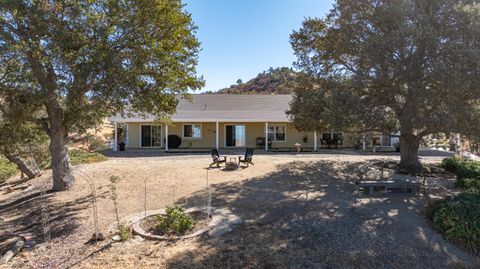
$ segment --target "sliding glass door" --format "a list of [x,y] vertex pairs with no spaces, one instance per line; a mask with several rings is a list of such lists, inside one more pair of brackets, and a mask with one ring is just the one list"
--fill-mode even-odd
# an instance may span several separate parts
[[161,130],[161,126],[157,125],[142,125],[141,128],[141,147],[160,147],[162,143],[161,138],[161,134],[162,134]]
[[244,147],[246,146],[246,142],[245,127],[244,125],[226,125],[225,128],[225,146],[228,147]]

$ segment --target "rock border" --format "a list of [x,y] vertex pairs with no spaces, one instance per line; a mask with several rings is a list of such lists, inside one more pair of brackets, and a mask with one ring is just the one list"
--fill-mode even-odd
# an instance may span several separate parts
[[[154,215],[165,214],[165,209],[163,209],[148,211],[139,218],[137,216],[133,216],[136,220],[133,222],[132,229],[134,233],[146,239],[159,241],[168,240],[177,240],[186,239],[198,236],[208,231],[221,222],[221,217],[214,213],[217,212],[211,207],[211,220],[208,225],[201,229],[193,233],[188,234],[181,236],[171,236],[157,235],[146,231],[142,228],[140,224],[143,219],[150,216]],[[197,212],[206,212],[205,208],[196,207],[192,207],[185,210],[186,213]]]

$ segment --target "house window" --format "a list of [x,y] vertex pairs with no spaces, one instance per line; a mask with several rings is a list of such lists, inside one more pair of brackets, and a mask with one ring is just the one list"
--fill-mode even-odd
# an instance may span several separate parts
[[183,136],[184,138],[197,139],[201,139],[202,136],[201,131],[201,125],[199,124],[187,124],[183,125]]
[[326,142],[327,144],[331,143],[335,141],[338,141],[338,144],[341,145],[343,141],[343,133],[339,132],[323,132],[321,136],[322,140]]
[[286,126],[284,125],[270,125],[268,128],[268,139],[269,141],[280,142],[285,142],[286,140]]

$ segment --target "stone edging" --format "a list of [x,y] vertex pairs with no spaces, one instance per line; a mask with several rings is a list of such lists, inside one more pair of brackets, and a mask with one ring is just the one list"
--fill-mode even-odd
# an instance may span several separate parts
[[[208,231],[215,226],[220,223],[221,219],[215,212],[214,208],[211,208],[211,219],[207,226],[193,233],[187,234],[183,236],[163,236],[150,233],[144,230],[140,225],[140,221],[146,217],[154,215],[165,214],[165,209],[163,209],[148,211],[140,216],[132,216],[133,223],[132,228],[134,233],[139,235],[144,238],[152,240],[175,240],[191,238],[202,234]],[[197,212],[205,212],[205,208],[197,207],[193,207],[185,210],[186,213]]]

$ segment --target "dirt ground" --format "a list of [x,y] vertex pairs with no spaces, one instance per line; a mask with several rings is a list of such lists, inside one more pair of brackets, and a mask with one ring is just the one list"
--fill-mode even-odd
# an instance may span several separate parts
[[[321,154],[259,154],[254,157],[254,166],[230,171],[223,169],[206,169],[211,159],[208,155],[167,155],[157,152],[138,152],[113,154],[107,162],[76,166],[77,182],[75,188],[66,192],[49,194],[50,180],[48,171],[41,177],[20,185],[31,184],[31,188],[9,194],[0,193],[0,247],[3,253],[13,235],[31,233],[35,236],[36,245],[24,251],[11,262],[10,268],[410,268],[480,268],[480,263],[478,258],[447,242],[431,228],[423,213],[426,199],[455,192],[452,178],[427,178],[426,196],[398,193],[368,197],[362,196],[355,202],[353,181],[359,174],[359,167],[375,160],[399,160],[396,154],[377,155],[373,154],[361,155],[355,152],[332,151]],[[170,242],[150,242],[135,236],[123,243],[112,243],[108,240],[93,244],[86,244],[94,231],[94,222],[90,180],[95,185],[99,229],[105,234],[115,221],[113,204],[109,196],[111,175],[118,176],[122,179],[118,184],[120,218],[143,211],[158,209],[175,203],[189,206],[205,206],[207,199],[207,180],[211,187],[213,207],[228,209],[243,220],[233,231],[220,237],[201,236],[196,238]],[[421,161],[434,164],[443,158],[442,154],[425,153]]]

